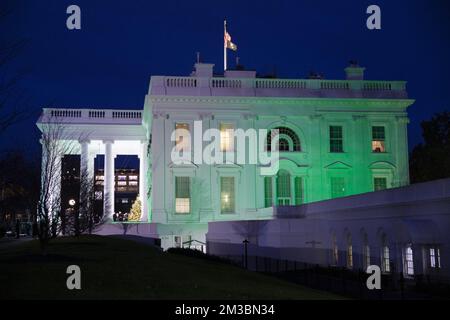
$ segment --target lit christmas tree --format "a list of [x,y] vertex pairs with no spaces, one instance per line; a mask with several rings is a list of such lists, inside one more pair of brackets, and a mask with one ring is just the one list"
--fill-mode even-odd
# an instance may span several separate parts
[[131,211],[128,218],[128,221],[140,221],[141,215],[141,201],[139,196],[138,195],[132,206]]

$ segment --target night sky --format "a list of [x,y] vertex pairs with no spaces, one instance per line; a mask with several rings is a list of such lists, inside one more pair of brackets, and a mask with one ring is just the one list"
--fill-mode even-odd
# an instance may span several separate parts
[[[204,62],[216,63],[216,73],[222,72],[223,58],[223,18],[227,18],[228,30],[239,49],[237,54],[245,67],[266,75],[275,69],[279,78],[305,78],[310,71],[323,73],[326,79],[343,79],[348,60],[355,59],[366,68],[366,80],[406,80],[410,98],[416,99],[416,103],[410,108],[409,143],[411,148],[421,140],[420,121],[431,117],[433,113],[450,109],[450,27],[450,13],[448,1],[443,0],[397,1],[300,0],[294,1],[248,1],[238,0],[216,1],[166,0],[162,1],[132,0],[124,1],[90,0],[14,0],[15,10],[0,26],[0,39],[26,39],[26,48],[8,68],[9,75],[28,70],[19,85],[30,98],[30,106],[36,114],[0,136],[0,150],[22,149],[29,154],[39,153],[39,135],[35,125],[40,109],[45,106],[142,109],[151,75],[190,75],[198,50]],[[66,27],[66,9],[71,3],[81,6],[82,31],[69,31]],[[380,5],[382,13],[382,30],[369,31],[366,27],[366,7],[372,4]],[[236,54],[230,53],[229,60],[233,67]]]

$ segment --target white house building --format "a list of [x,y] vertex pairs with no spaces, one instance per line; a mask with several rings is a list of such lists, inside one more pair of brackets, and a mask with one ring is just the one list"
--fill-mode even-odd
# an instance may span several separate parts
[[[354,64],[345,68],[345,80],[305,79],[276,79],[258,78],[255,71],[239,70],[226,70],[223,76],[214,76],[212,64],[196,63],[192,75],[185,77],[152,76],[143,110],[125,110],[45,108],[37,123],[42,132],[52,126],[58,125],[64,128],[64,140],[73,142],[76,146],[70,153],[80,154],[82,167],[93,173],[93,158],[98,155],[105,155],[104,200],[104,216],[111,218],[114,212],[114,160],[116,155],[138,155],[140,160],[139,192],[143,209],[141,223],[129,227],[128,232],[160,238],[164,249],[194,240],[205,242],[209,221],[259,220],[272,219],[274,208],[299,205],[329,199],[408,185],[407,109],[414,101],[408,98],[404,81],[368,81],[364,79],[364,68]],[[277,151],[276,172],[262,173],[260,163],[241,163],[237,161],[238,142],[230,132],[238,129],[269,130],[260,141],[269,153]],[[195,145],[206,148],[208,144],[203,134],[213,127],[221,133],[218,139],[220,151],[231,156],[222,163],[209,164],[195,160]],[[173,160],[173,150],[189,154],[191,160],[180,163]],[[121,226],[112,222],[100,232],[106,234],[120,231]],[[271,145],[273,132],[278,132],[276,146]],[[191,133],[190,140],[184,135],[177,134],[175,130]],[[199,136],[195,131],[200,122],[202,128]],[[244,151],[249,154],[251,146]]]

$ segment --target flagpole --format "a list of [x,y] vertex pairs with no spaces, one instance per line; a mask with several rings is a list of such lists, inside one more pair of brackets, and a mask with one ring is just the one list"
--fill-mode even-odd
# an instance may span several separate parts
[[225,36],[226,38],[226,20],[224,20],[224,73],[227,69],[227,46]]

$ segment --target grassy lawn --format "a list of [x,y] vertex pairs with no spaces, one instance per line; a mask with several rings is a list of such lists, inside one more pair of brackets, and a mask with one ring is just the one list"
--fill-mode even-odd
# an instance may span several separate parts
[[[268,276],[248,271],[226,264],[161,252],[152,247],[127,240],[109,237],[93,236],[83,236],[78,239],[70,238],[61,238],[51,242],[46,257],[41,256],[38,241],[30,241],[10,246],[6,245],[0,246],[0,298],[27,299],[337,299],[335,295],[303,287]],[[66,267],[72,264],[80,265],[82,290],[67,290],[66,285]]]

